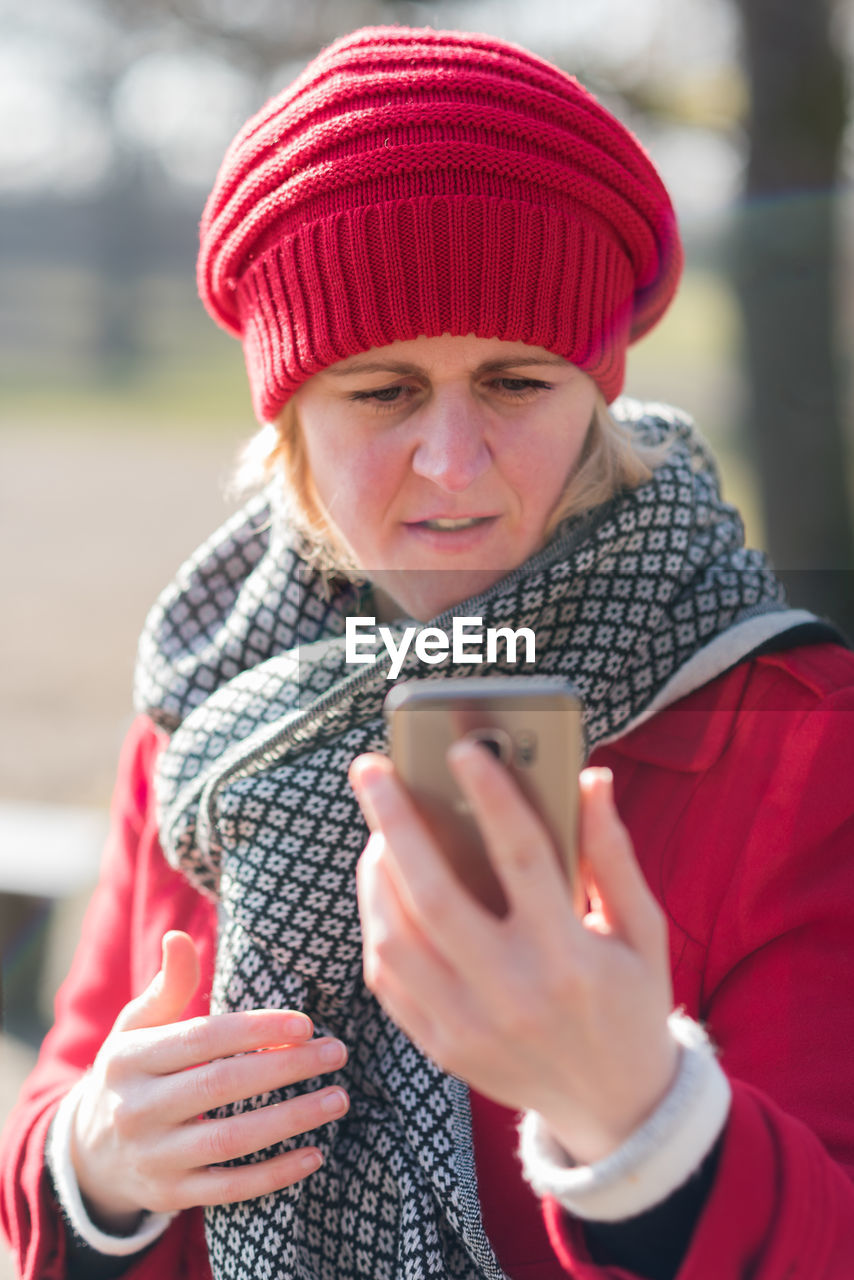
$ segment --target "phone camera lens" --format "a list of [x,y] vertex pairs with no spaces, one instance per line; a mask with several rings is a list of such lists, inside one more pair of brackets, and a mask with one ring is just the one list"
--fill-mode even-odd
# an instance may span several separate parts
[[477,742],[488,750],[496,759],[505,764],[510,762],[512,754],[512,745],[508,734],[501,729],[491,728],[476,729],[466,736]]

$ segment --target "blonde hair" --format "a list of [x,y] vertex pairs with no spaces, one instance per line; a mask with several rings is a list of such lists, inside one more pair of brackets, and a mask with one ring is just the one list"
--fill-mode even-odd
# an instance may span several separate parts
[[[276,421],[265,425],[248,444],[241,457],[236,478],[236,488],[243,492],[279,475],[283,483],[293,525],[304,540],[304,551],[312,565],[330,573],[358,576],[360,570],[340,540],[319,499],[312,480],[296,407],[292,399],[286,404]],[[621,491],[633,489],[646,482],[667,453],[667,446],[642,444],[633,435],[630,427],[614,418],[601,392],[598,392],[582,453],[545,528],[547,539],[562,521],[598,507]]]

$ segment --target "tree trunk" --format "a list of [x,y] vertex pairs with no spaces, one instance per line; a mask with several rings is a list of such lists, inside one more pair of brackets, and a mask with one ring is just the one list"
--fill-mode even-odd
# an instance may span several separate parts
[[751,86],[750,152],[745,201],[738,217],[735,239],[735,277],[745,321],[745,357],[748,375],[750,432],[761,481],[769,551],[786,578],[792,601],[824,614],[854,638],[854,548],[848,497],[841,367],[835,349],[834,263],[837,257],[834,190],[845,115],[843,67],[829,40],[827,0],[738,0],[744,24],[746,62]]
[[122,157],[115,165],[107,189],[94,207],[93,228],[93,254],[96,316],[95,355],[98,374],[107,385],[125,386],[137,372],[142,355],[141,349],[139,284],[145,272],[147,240],[145,189],[135,159]]

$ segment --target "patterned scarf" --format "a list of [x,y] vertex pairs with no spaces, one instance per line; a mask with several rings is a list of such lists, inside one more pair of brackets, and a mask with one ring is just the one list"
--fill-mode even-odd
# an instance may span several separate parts
[[[249,1159],[312,1142],[324,1153],[324,1165],[301,1184],[252,1202],[208,1209],[208,1242],[215,1279],[253,1275],[273,1280],[400,1280],[496,1278],[503,1274],[483,1230],[477,1194],[467,1087],[426,1058],[386,1016],[363,985],[354,868],[368,834],[345,774],[356,753],[387,749],[380,705],[389,688],[387,659],[372,666],[347,666],[344,654],[344,622],[359,600],[351,585],[335,590],[303,563],[273,492],[251,501],[195,554],[151,612],[141,641],[136,704],[173,732],[157,774],[163,847],[170,862],[221,905],[213,1010],[279,1006],[305,1010],[321,1034],[337,1035],[350,1047],[350,1061],[338,1076],[352,1098],[347,1117]],[[536,665],[509,667],[505,657],[477,668],[478,674],[534,673],[570,679],[583,696],[589,747],[617,737],[665,705],[737,662],[756,646],[810,618],[786,608],[778,582],[759,552],[744,550],[741,519],[721,498],[713,458],[689,421],[668,408],[622,401],[618,410],[644,443],[670,442],[669,452],[648,483],[562,525],[545,548],[482,595],[454,608],[453,614],[482,617],[484,627],[531,627],[538,643]],[[399,679],[468,676],[470,667],[423,666],[410,649]],[[220,1115],[264,1106],[329,1082],[328,1076],[234,1104]],[[451,611],[430,624],[450,629]]]

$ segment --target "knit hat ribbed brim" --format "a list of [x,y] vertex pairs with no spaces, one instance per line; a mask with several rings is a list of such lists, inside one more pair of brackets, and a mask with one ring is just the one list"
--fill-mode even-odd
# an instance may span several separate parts
[[574,79],[523,49],[481,35],[390,27],[363,29],[333,44],[310,63],[298,80],[248,121],[227,152],[202,218],[198,275],[201,298],[218,323],[243,340],[255,411],[261,422],[273,419],[301,383],[323,368],[356,353],[420,335],[473,334],[546,347],[588,372],[610,402],[623,387],[626,345],[656,324],[675,292],[683,261],[672,203],[651,161],[635,137]]

